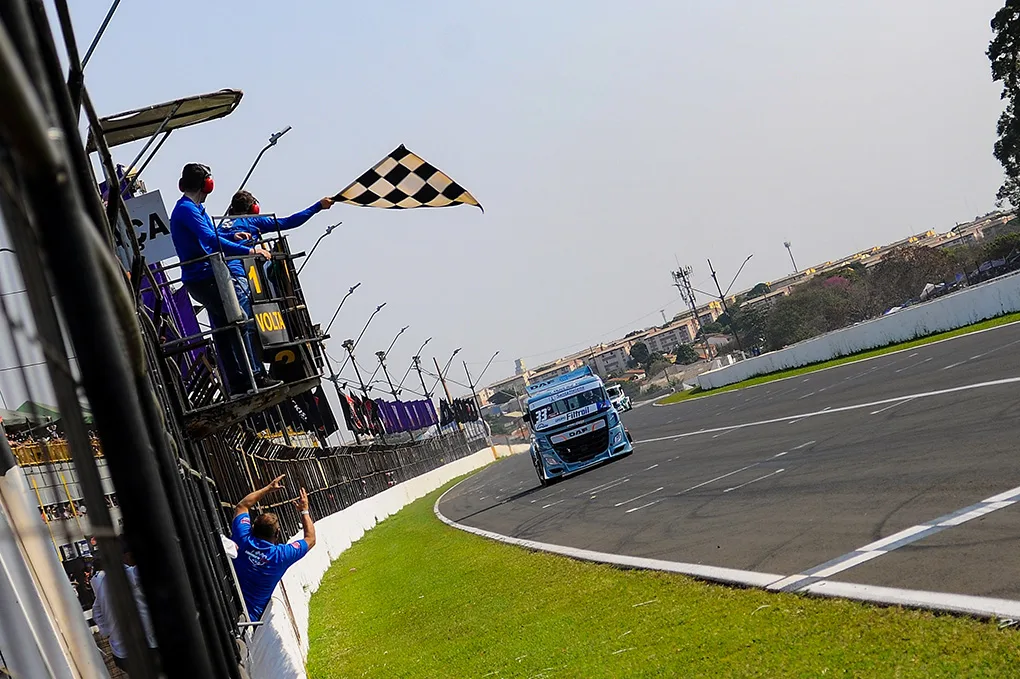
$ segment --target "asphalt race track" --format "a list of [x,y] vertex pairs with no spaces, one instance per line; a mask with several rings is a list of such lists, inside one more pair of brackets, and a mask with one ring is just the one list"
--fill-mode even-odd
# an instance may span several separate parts
[[790,576],[775,587],[795,590],[819,580],[1020,600],[1020,502],[1020,436],[1020,324],[1008,326],[795,378],[664,407],[641,407],[623,415],[636,443],[634,454],[541,489],[528,455],[515,455],[483,470],[447,493],[438,509],[453,521],[512,537],[596,551]]

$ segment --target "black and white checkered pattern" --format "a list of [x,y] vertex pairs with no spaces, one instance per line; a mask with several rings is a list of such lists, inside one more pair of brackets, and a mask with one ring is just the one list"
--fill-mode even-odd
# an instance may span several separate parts
[[401,145],[379,163],[334,197],[334,200],[360,206],[389,209],[407,209],[423,207],[443,207],[459,204],[464,204],[482,207],[472,195],[447,175]]

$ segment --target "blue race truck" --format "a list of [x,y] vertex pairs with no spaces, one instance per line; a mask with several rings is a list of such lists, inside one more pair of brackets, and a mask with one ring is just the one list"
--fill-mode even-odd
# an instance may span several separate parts
[[613,405],[602,381],[586,366],[558,377],[525,386],[529,395],[525,417],[532,431],[531,455],[540,483],[544,486],[555,480],[610,459],[630,454],[633,450],[630,437]]

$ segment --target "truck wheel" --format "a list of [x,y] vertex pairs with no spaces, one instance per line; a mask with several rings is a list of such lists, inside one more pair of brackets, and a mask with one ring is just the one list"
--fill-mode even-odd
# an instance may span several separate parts
[[633,443],[633,438],[629,430],[625,430],[625,433],[628,440],[628,442]]

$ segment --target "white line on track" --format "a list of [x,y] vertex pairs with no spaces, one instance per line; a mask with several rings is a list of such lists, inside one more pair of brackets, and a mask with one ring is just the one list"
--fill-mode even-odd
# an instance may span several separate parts
[[647,471],[655,468],[659,466],[659,464],[657,463],[655,464],[654,464],[645,469],[645,471]]
[[634,443],[641,444],[673,440],[699,435],[710,434],[729,429],[738,429],[787,422],[791,424],[805,418],[826,415],[830,415],[905,401],[973,390],[1015,384],[1020,382],[1020,376],[1001,379],[906,395],[819,411],[815,411],[801,414],[744,423],[723,427],[703,429],[696,431],[642,440]]
[[626,510],[625,514],[626,513],[632,513],[637,511],[654,505],[662,501],[662,499],[658,499],[650,502],[643,505]]
[[589,494],[593,496],[599,493],[622,485],[630,480],[629,478],[625,478],[613,483],[605,485],[596,490],[589,491],[586,493],[579,494],[578,496],[586,494]]
[[906,399],[880,409],[871,412],[870,415],[876,415],[887,411],[910,402],[910,401],[914,399]]
[[757,478],[740,485],[726,489],[722,492],[726,493],[742,488],[758,481],[763,480],[781,473],[786,470],[782,468],[773,472]]
[[543,506],[542,509],[548,508],[564,502],[566,498],[550,503]]
[[774,459],[779,457],[787,455],[787,451],[783,451],[785,452],[781,452],[775,455],[771,458],[769,459]]
[[663,490],[663,487],[659,487],[652,491],[650,491],[634,497],[628,500],[614,504],[614,507],[619,507],[639,499],[646,497],[662,490]]
[[812,440],[793,448],[792,450],[795,451],[800,450],[816,443],[816,440]]
[[720,433],[713,435],[712,439],[715,439],[725,435],[731,431],[733,430],[727,430]]
[[579,494],[579,496],[600,490],[604,487],[612,484],[616,484],[617,482],[626,480],[630,477],[621,477],[612,481],[601,484]]
[[676,495],[680,495],[702,487],[710,484],[714,482],[728,477],[749,469],[760,465],[760,462],[748,465],[734,471],[722,475],[688,488],[676,494]]
[[900,373],[913,368],[924,364],[932,360],[932,356],[921,361],[904,367],[896,370],[895,373]]

